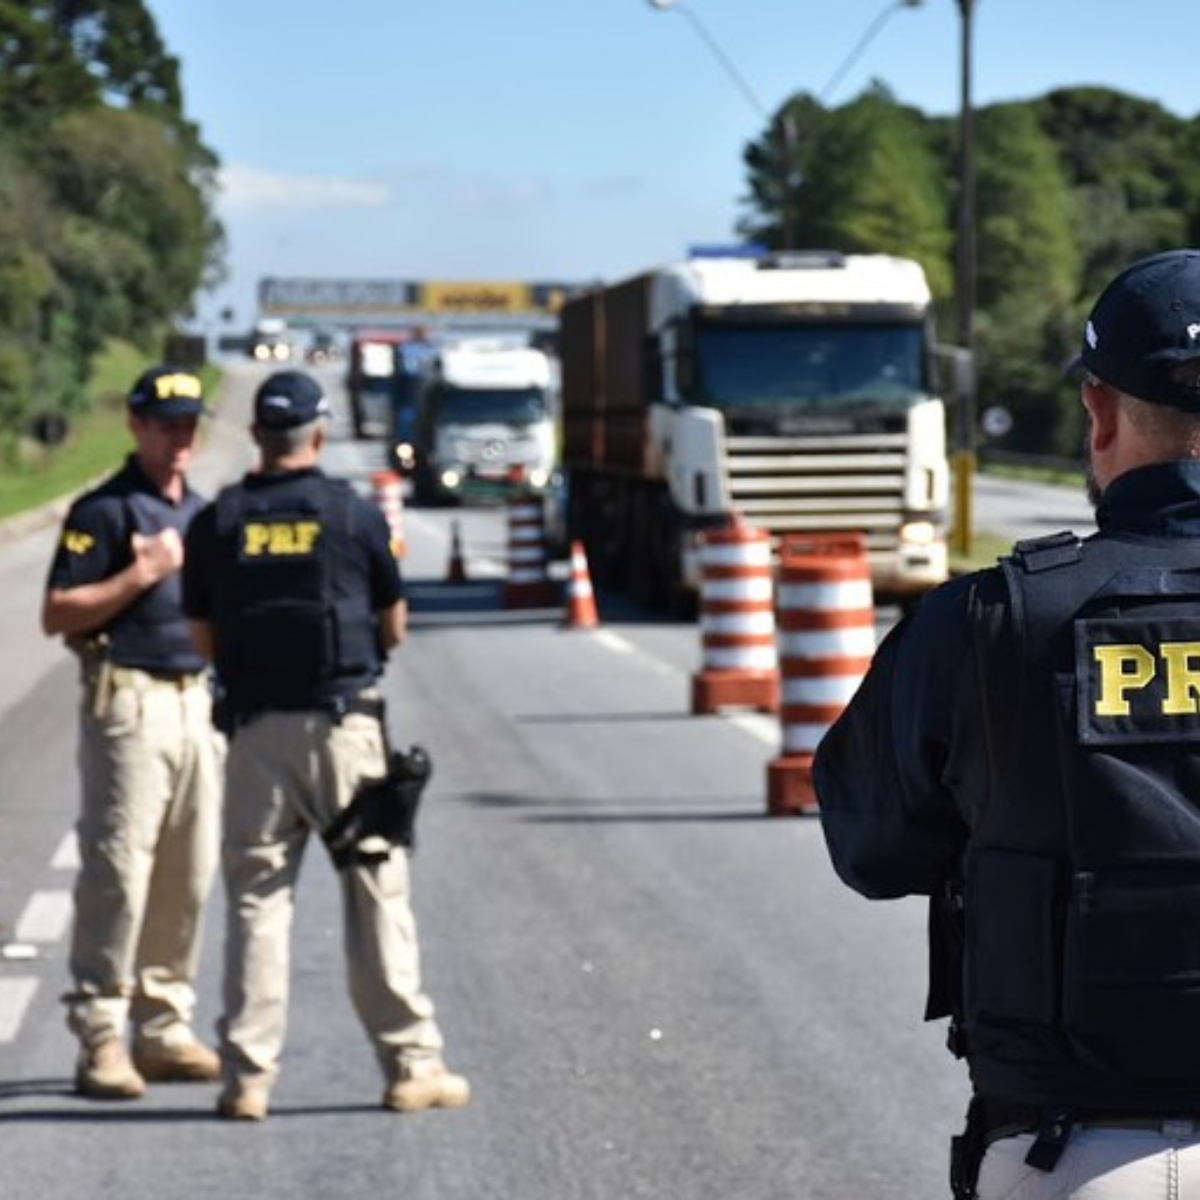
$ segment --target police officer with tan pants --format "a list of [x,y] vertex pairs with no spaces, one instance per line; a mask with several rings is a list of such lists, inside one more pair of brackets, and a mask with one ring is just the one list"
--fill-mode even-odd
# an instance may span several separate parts
[[[75,889],[75,918],[70,955],[73,988],[66,997],[69,1027],[81,1042],[75,1082],[80,1093],[94,1099],[132,1099],[143,1095],[146,1081],[212,1080],[218,1076],[217,1056],[193,1034],[194,989],[202,911],[217,863],[221,748],[212,733],[207,665],[191,643],[180,600],[183,535],[204,501],[189,488],[185,477],[203,404],[200,380],[190,373],[166,366],[151,369],[137,380],[128,398],[128,422],[136,447],[121,470],[71,506],[51,565],[42,613],[44,633],[63,636],[80,657],[83,687],[78,754],[83,803],[77,828],[81,865]],[[132,1062],[123,1040],[127,1019],[133,1026]]]
[[[221,1052],[224,1082],[217,1113],[227,1119],[264,1120],[284,1040],[288,989],[290,929],[299,864],[310,833],[322,833],[349,804],[363,781],[386,773],[387,759],[376,684],[386,655],[405,635],[406,603],[383,514],[317,467],[330,409],[316,381],[300,371],[283,371],[266,378],[256,394],[252,433],[261,451],[261,468],[221,494],[193,523],[186,542],[184,603],[198,647],[215,662],[224,695],[229,743],[222,861],[228,900]],[[432,1003],[422,988],[406,852],[386,845],[340,870],[349,993],[384,1076],[383,1107],[399,1111],[461,1106],[469,1100],[468,1081],[446,1069]]]

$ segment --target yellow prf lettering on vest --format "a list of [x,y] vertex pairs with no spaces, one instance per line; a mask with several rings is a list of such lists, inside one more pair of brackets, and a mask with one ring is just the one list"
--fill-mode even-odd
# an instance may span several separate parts
[[[1131,709],[1128,694],[1146,687],[1158,674],[1158,663],[1149,649],[1137,644],[1112,644],[1093,647],[1093,656],[1100,669],[1100,690],[1094,709],[1097,716],[1127,717]],[[1162,661],[1166,691],[1159,707],[1163,715],[1194,715],[1200,712],[1200,642],[1169,642],[1159,646],[1159,657]]]
[[244,526],[243,554],[247,557],[293,557],[311,554],[321,532],[320,522],[309,520],[250,522]]
[[1164,643],[1159,649],[1166,667],[1167,693],[1161,709],[1165,715],[1177,715],[1194,714],[1200,711],[1200,643],[1192,642]]

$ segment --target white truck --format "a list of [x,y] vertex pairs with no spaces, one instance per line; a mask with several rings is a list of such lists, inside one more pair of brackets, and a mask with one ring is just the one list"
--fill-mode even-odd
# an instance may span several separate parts
[[948,475],[944,403],[936,392],[930,291],[919,263],[891,256],[793,252],[756,257],[696,257],[567,300],[561,312],[563,467],[566,479],[568,535],[583,541],[596,585],[628,589],[640,601],[683,613],[693,610],[698,588],[698,534],[738,516],[779,540],[789,535],[860,530],[865,536],[876,594],[905,603],[947,578]]
[[468,339],[439,349],[424,362],[416,391],[414,493],[419,501],[501,500],[517,489],[542,494],[551,480],[556,463],[555,410],[557,387],[557,366],[544,351],[489,339]]

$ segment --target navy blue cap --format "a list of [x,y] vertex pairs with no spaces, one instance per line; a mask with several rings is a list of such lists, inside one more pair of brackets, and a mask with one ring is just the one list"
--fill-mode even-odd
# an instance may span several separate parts
[[169,365],[160,365],[145,371],[135,382],[128,396],[128,409],[137,415],[165,419],[200,415],[204,410],[202,382],[194,373]]
[[1200,250],[1179,249],[1144,258],[1125,269],[1102,291],[1086,323],[1080,355],[1074,362],[1110,386],[1144,401],[1200,414]]
[[330,415],[331,408],[318,383],[304,372],[292,370],[273,373],[258,387],[254,402],[254,422],[257,427],[268,429],[284,429],[297,427]]

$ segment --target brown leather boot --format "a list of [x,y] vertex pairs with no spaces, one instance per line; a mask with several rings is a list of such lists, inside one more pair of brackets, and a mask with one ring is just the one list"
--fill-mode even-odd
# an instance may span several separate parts
[[147,1041],[135,1043],[132,1061],[147,1082],[199,1082],[220,1080],[220,1061],[215,1051],[197,1041],[169,1043]]
[[389,1084],[383,1095],[382,1106],[387,1109],[404,1112],[415,1112],[435,1107],[454,1108],[466,1105],[470,1098],[470,1085],[465,1077],[449,1072],[442,1062],[435,1061],[427,1064],[417,1064],[405,1070],[401,1077]]
[[109,1100],[124,1100],[141,1098],[145,1092],[145,1080],[135,1068],[120,1038],[114,1035],[92,1046],[81,1048],[76,1071],[76,1089],[79,1094],[92,1099]]

